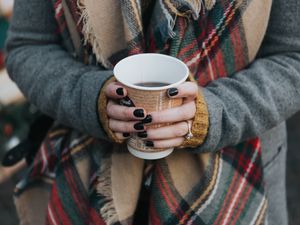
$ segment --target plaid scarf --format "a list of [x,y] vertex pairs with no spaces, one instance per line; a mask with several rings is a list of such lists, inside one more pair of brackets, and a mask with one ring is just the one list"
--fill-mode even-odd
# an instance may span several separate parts
[[[149,192],[148,223],[153,225],[164,224],[264,224],[267,202],[264,191],[260,142],[258,138],[248,140],[233,147],[227,147],[215,152],[192,154],[184,150],[177,150],[166,158],[147,163],[130,155],[126,150],[126,146],[113,144],[92,138],[61,126],[57,125],[47,135],[26,177],[17,187],[17,195],[21,195],[27,185],[43,181],[49,184],[51,190],[47,209],[46,224],[132,224],[134,220],[140,192],[142,186],[147,186]],[[271,5],[270,0],[219,0],[214,4],[210,1],[156,0],[150,14],[151,18],[147,28],[143,27],[145,18],[143,13],[147,13],[139,0],[107,1],[100,1],[86,0],[77,4],[76,0],[66,0],[67,4],[87,48],[91,47],[98,61],[109,69],[125,56],[145,52],[154,52],[175,56],[187,64],[199,85],[205,86],[215,79],[231,75],[244,68],[252,62],[258,50],[265,32]],[[67,27],[61,0],[54,0],[55,14],[63,40],[71,40]],[[65,41],[65,47],[71,51],[75,50],[69,41]],[[96,32],[107,32],[105,37]],[[107,46],[103,43],[114,43]]]

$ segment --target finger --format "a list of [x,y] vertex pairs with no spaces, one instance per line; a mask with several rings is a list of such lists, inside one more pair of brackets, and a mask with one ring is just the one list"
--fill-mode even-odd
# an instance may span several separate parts
[[184,83],[180,85],[177,87],[168,89],[167,92],[168,96],[171,98],[190,98],[195,99],[197,96],[199,90],[197,84],[193,82],[184,82]]
[[121,140],[123,140],[127,139],[131,137],[131,134],[129,133],[121,133],[117,132],[116,134],[115,132],[116,137]]
[[153,141],[147,140],[144,142],[147,147],[160,148],[168,148],[177,147],[181,145],[184,141],[184,139],[183,137],[179,137],[177,138],[162,140],[157,140]]
[[130,133],[134,132],[143,131],[145,130],[145,128],[144,124],[138,121],[131,121],[129,122],[112,119],[109,119],[109,128],[113,131],[117,133]]
[[167,126],[156,128],[148,128],[147,131],[137,133],[137,136],[141,138],[145,138],[151,140],[174,139],[172,138],[182,137],[186,135],[188,133],[189,129],[186,121],[182,122],[181,122]]
[[106,86],[105,93],[107,97],[114,99],[120,99],[127,95],[127,92],[125,88],[120,84],[116,82],[113,82],[111,83]]
[[182,121],[192,119],[195,115],[196,109],[196,105],[194,101],[191,101],[187,103],[180,106],[169,109],[168,109],[161,111],[152,112],[151,114],[152,118],[152,124],[159,123],[179,122]]
[[183,104],[186,104],[190,102],[195,102],[195,99],[193,98],[194,99],[190,98],[184,98],[183,100]]
[[109,101],[107,105],[107,115],[111,118],[118,120],[128,121],[132,120],[136,120],[143,119],[147,116],[146,111],[142,108],[131,107],[123,106],[119,105],[112,101]]

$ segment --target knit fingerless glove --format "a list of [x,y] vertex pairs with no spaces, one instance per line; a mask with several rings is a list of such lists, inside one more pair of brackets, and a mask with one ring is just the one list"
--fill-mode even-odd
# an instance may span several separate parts
[[122,143],[125,141],[123,140],[118,139],[114,132],[109,128],[109,119],[106,112],[106,108],[107,106],[108,100],[105,93],[105,90],[108,84],[112,83],[110,82],[114,82],[117,80],[113,77],[112,77],[106,81],[100,92],[100,94],[98,100],[98,111],[99,119],[101,123],[103,128],[111,140],[112,140],[117,143]]

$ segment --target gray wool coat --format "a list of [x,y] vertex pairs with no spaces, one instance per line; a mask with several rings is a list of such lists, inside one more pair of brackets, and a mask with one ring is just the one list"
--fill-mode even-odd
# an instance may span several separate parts
[[[250,66],[231,77],[216,80],[203,89],[209,112],[209,121],[210,125],[207,138],[204,144],[190,151],[195,152],[215,151],[225,146],[235,145],[249,138],[259,136],[262,141],[262,154],[267,193],[269,199],[268,218],[269,224],[287,225],[287,217],[285,187],[285,164],[287,147],[286,138],[285,120],[300,109],[300,0],[273,0],[272,10],[267,32],[256,59]],[[42,111],[61,123],[101,139],[108,138],[98,121],[97,114],[97,101],[100,90],[104,82],[111,76],[112,72],[98,66],[87,66],[77,61],[62,47],[60,38],[55,31],[57,29],[53,11],[50,0],[16,0],[15,8],[7,43],[7,68],[10,75],[28,99]]]

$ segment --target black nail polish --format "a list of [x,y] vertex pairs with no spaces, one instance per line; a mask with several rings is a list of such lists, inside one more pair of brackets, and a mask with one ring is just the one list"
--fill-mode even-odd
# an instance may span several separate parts
[[140,122],[135,124],[134,125],[134,129],[139,130],[143,130],[144,128],[144,124]]
[[141,138],[146,138],[147,136],[147,131],[142,131],[144,132],[139,132],[138,131],[137,136]]
[[154,143],[151,141],[146,141],[144,142],[147,147],[154,147]]
[[136,111],[135,109],[133,113],[135,117],[143,118],[145,115],[144,114],[144,110],[142,109],[136,109]]
[[142,123],[145,123],[143,124],[147,123],[151,123],[152,121],[152,116],[151,115],[147,115],[142,121]]
[[129,137],[130,135],[130,133],[123,133],[123,137]]
[[124,91],[123,88],[117,88],[116,91],[117,95],[122,96],[124,95]]
[[170,90],[169,88],[167,92],[168,94],[168,95],[172,97],[177,95],[178,93],[178,89],[176,88],[170,88]]
[[123,97],[125,98],[120,99],[119,104],[125,106],[130,107],[134,107],[135,106],[131,99],[127,96]]

